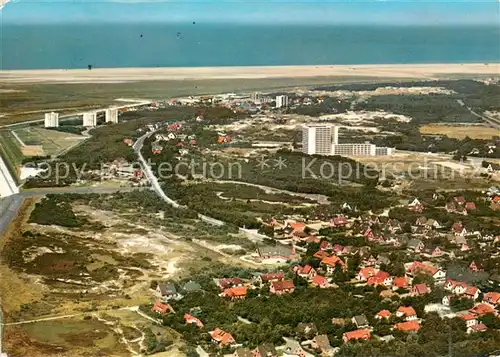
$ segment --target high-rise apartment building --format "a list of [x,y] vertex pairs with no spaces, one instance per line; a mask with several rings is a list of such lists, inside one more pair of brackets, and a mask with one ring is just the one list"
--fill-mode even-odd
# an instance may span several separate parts
[[289,101],[289,100],[288,96],[284,95],[279,95],[281,96],[276,96],[276,108],[288,107]]
[[105,110],[105,122],[119,123],[118,122],[118,111],[117,109],[109,108]]
[[93,112],[83,113],[83,126],[86,127],[93,127],[97,126],[97,113]]
[[44,123],[44,127],[48,128],[53,127],[58,127],[59,125],[59,114],[54,112],[50,112],[52,113],[45,113]]
[[303,153],[311,155],[317,154],[320,155],[333,155],[333,145],[338,142],[338,128],[331,124],[319,123],[311,123],[304,126],[302,130],[302,137]]

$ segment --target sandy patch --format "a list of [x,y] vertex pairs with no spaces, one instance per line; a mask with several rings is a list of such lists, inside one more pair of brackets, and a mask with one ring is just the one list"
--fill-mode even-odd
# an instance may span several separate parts
[[101,68],[90,70],[79,69],[69,70],[12,70],[0,72],[0,82],[20,83],[35,82],[55,83],[59,82],[66,83],[98,83],[132,81],[171,80],[188,80],[192,78],[201,79],[246,79],[274,78],[324,77],[333,76],[350,76],[355,77],[364,76],[373,77],[426,78],[433,78],[437,76],[462,74],[467,75],[478,74],[495,75],[500,72],[499,64],[469,63],[465,64],[411,64],[389,65],[338,65],[304,66],[225,67],[163,68]]

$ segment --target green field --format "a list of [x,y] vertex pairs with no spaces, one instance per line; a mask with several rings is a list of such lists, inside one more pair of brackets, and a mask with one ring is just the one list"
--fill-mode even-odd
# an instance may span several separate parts
[[44,152],[48,155],[56,155],[82,141],[83,137],[79,135],[40,128],[38,127],[25,127],[20,129],[16,129],[15,132],[26,145],[42,145]]
[[7,115],[0,118],[0,126],[30,120],[43,119],[44,112],[56,111],[63,115],[74,113],[93,108],[100,108],[114,103],[116,98],[144,98],[158,100],[173,98],[177,96],[212,94],[228,92],[266,90],[302,86],[326,84],[388,81],[391,78],[355,77],[312,77],[308,78],[239,79],[174,80],[158,81],[148,81],[120,83],[39,84],[0,84],[0,91],[5,89],[0,98],[1,113]]

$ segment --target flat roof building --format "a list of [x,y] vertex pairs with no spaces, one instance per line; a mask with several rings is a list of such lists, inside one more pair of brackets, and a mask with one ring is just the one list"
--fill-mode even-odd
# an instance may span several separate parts
[[97,126],[97,113],[93,112],[83,113],[83,126],[86,127],[93,127]]
[[105,112],[105,122],[118,123],[118,110],[113,108],[107,108]]
[[44,123],[44,127],[47,128],[54,127],[58,127],[59,125],[59,114],[54,112],[50,112],[52,113],[45,113]]
[[321,123],[311,123],[304,126],[302,130],[302,150],[305,154],[312,155],[316,154],[321,155],[333,155],[333,145],[338,142],[338,127],[331,124]]

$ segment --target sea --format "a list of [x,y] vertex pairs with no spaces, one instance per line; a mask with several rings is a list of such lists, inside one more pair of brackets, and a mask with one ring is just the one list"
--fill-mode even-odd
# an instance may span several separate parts
[[248,25],[191,23],[187,24],[146,24],[88,24],[23,25],[5,24],[0,27],[0,68],[5,70],[18,69],[66,69],[85,68],[89,65],[99,68],[124,67],[180,67],[217,66],[315,65],[340,64],[391,64],[500,62],[500,26],[380,26]]

